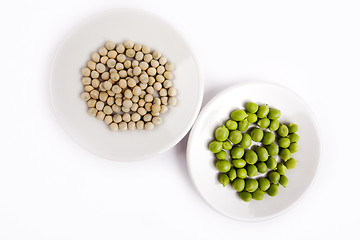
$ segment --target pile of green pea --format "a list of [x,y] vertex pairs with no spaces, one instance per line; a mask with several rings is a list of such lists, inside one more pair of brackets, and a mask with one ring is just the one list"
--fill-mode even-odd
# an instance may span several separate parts
[[260,106],[252,101],[246,104],[245,110],[236,110],[230,113],[230,118],[223,126],[219,127],[215,131],[215,140],[209,144],[209,150],[216,155],[216,168],[220,171],[219,181],[224,187],[230,183],[233,189],[238,192],[241,199],[246,202],[250,201],[251,199],[262,200],[266,192],[271,197],[278,194],[280,184],[285,188],[288,183],[288,179],[285,175],[287,169],[295,168],[298,162],[292,157],[292,153],[298,152],[298,143],[299,137],[297,133],[298,127],[295,123],[283,124],[278,121],[281,115],[281,111],[275,108],[269,108],[268,104]]

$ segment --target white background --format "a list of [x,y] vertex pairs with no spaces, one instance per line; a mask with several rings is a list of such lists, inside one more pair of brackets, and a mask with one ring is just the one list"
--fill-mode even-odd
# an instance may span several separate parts
[[[1,104],[0,209],[0,239],[186,239],[245,239],[265,237],[269,239],[303,239],[356,238],[358,233],[360,209],[358,200],[360,159],[359,154],[360,95],[359,91],[360,69],[360,6],[358,1],[287,1],[91,1],[1,1],[0,17],[1,31],[1,56],[0,60]],[[312,107],[320,126],[322,135],[322,149],[321,166],[314,184],[299,204],[279,217],[266,221],[253,223],[239,222],[226,218],[214,211],[200,198],[189,179],[185,160],[186,138],[169,151],[151,159],[139,162],[125,163],[110,161],[92,155],[73,142],[60,126],[56,119],[50,102],[49,89],[50,67],[56,50],[62,40],[73,27],[97,12],[116,7],[135,7],[159,14],[177,28],[192,46],[202,71],[205,82],[204,104],[220,90],[244,80],[260,80],[273,82],[284,85],[297,93]]]

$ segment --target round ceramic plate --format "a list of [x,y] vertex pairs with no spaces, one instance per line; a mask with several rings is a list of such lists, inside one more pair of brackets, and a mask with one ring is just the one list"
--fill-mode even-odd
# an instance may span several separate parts
[[[187,151],[187,161],[189,173],[194,185],[204,200],[213,208],[220,213],[226,216],[237,220],[250,221],[255,221],[267,219],[278,215],[293,206],[303,195],[311,184],[318,168],[320,152],[320,143],[317,125],[313,114],[307,105],[296,95],[292,92],[280,86],[267,83],[243,83],[229,88],[220,93],[216,96],[204,107],[191,131],[188,142]],[[282,115],[279,121],[285,123],[293,122],[298,124],[299,128],[298,133],[300,137],[299,143],[299,151],[291,155],[298,160],[297,168],[288,170],[286,174],[289,180],[287,188],[280,187],[278,195],[274,197],[270,197],[266,193],[262,201],[251,200],[250,202],[243,202],[229,184],[225,188],[219,183],[218,178],[219,173],[215,167],[215,157],[208,149],[208,144],[213,139],[214,130],[223,124],[225,120],[229,119],[229,113],[236,109],[244,109],[245,104],[250,101],[260,104],[266,103],[270,106],[281,110]]]
[[[172,147],[180,141],[190,129],[193,124],[200,109],[203,96],[203,83],[198,70],[198,65],[189,46],[175,29],[158,17],[143,11],[132,9],[113,9],[93,16],[71,32],[59,48],[53,64],[51,76],[51,91],[52,101],[56,114],[62,125],[75,141],[89,151],[107,159],[126,161],[131,161],[149,158]],[[173,84],[178,91],[177,99],[179,104],[170,108],[168,112],[162,115],[163,119],[163,124],[157,127],[152,131],[139,130],[123,132],[111,132],[104,122],[88,115],[86,102],[80,100],[80,95],[83,90],[81,79],[81,69],[90,59],[91,53],[96,51],[109,40],[119,43],[125,40],[131,40],[137,43],[143,44],[159,51],[175,65]]]

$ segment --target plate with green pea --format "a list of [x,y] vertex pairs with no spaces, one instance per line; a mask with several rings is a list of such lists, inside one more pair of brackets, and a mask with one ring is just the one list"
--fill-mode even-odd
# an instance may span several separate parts
[[187,162],[190,177],[195,187],[203,199],[214,209],[224,215],[233,219],[245,221],[256,221],[268,219],[279,215],[295,205],[304,195],[312,183],[318,168],[320,157],[320,144],[319,129],[314,114],[309,107],[301,98],[291,91],[279,85],[261,82],[247,82],[231,87],[223,91],[208,102],[201,112],[190,133],[187,149]]

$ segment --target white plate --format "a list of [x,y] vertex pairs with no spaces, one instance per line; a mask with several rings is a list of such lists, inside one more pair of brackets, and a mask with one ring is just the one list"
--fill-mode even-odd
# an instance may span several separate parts
[[[114,9],[97,14],[72,31],[60,47],[54,60],[51,77],[51,93],[53,105],[57,116],[65,130],[69,133],[74,140],[89,151],[107,159],[126,161],[133,161],[148,158],[169,149],[179,142],[191,128],[200,109],[203,96],[203,82],[200,76],[197,63],[189,46],[175,29],[158,17],[144,11],[132,9]],[[107,125],[102,121],[88,115],[86,103],[79,98],[83,89],[80,70],[90,59],[91,53],[95,51],[107,41],[121,42],[128,39],[148,46],[152,49],[158,50],[171,61],[175,64],[173,84],[178,91],[178,105],[170,109],[163,117],[163,124],[152,131],[110,132]]]
[[[307,105],[296,95],[292,92],[280,86],[267,83],[243,83],[229,88],[220,93],[212,99],[203,109],[199,115],[189,137],[187,149],[187,161],[189,173],[194,185],[204,200],[213,208],[220,213],[226,216],[237,220],[250,221],[255,221],[267,219],[278,215],[291,207],[301,198],[312,182],[319,164],[320,150],[320,143],[317,125],[313,114]],[[230,186],[222,187],[217,178],[218,172],[214,165],[214,156],[208,149],[208,144],[213,138],[215,128],[222,125],[225,120],[229,118],[229,113],[233,110],[238,108],[243,109],[246,102],[251,101],[261,104],[267,103],[271,107],[280,108],[282,115],[279,122],[293,122],[298,124],[299,128],[298,133],[300,137],[299,146],[299,151],[292,156],[299,161],[296,168],[288,170],[286,175],[289,179],[289,183],[286,189],[280,186],[278,195],[272,198],[266,194],[262,201],[251,200],[250,202],[246,203],[241,200],[236,192]]]

